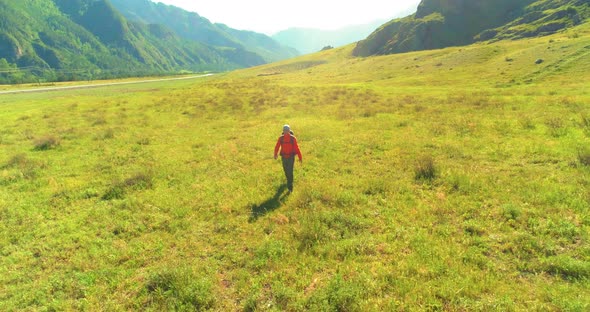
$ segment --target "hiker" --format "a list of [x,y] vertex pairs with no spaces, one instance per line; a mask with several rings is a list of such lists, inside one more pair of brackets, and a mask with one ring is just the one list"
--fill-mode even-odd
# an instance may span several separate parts
[[275,147],[274,154],[274,159],[276,160],[280,148],[280,154],[282,159],[282,163],[284,171],[287,181],[287,186],[290,194],[293,190],[293,172],[295,159],[295,155],[297,155],[300,163],[302,163],[302,155],[298,146],[297,140],[296,138],[291,130],[289,125],[283,125],[283,134],[279,137]]

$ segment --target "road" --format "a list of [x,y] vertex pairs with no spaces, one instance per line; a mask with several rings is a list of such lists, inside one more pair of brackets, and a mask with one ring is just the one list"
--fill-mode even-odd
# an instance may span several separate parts
[[124,82],[104,83],[100,84],[84,85],[75,85],[59,87],[38,88],[34,89],[27,89],[4,91],[0,91],[0,95],[5,94],[28,93],[46,92],[77,89],[97,88],[98,87],[113,86],[131,84],[137,84],[168,81],[181,80],[193,79],[206,77],[214,75],[212,74],[206,74],[204,75],[193,76],[174,78],[169,78],[146,80],[132,81]]

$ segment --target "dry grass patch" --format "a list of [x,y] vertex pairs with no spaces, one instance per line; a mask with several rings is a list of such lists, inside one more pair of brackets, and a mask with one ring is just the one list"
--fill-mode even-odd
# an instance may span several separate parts
[[60,144],[60,140],[54,136],[50,135],[49,136],[45,136],[37,139],[34,141],[34,149],[40,151],[48,150],[53,149],[59,146]]

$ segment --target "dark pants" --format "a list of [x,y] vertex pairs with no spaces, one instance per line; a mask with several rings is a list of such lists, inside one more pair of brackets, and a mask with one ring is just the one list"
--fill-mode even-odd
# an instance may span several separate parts
[[294,168],[295,156],[292,156],[288,158],[282,156],[282,163],[284,171],[287,181],[287,186],[289,191],[293,191],[293,172]]

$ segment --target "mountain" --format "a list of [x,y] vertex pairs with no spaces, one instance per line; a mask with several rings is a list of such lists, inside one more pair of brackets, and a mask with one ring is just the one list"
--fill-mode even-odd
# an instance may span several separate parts
[[393,20],[383,25],[364,40],[360,41],[353,52],[357,56],[379,55],[433,49],[470,44],[479,41],[513,39],[550,34],[579,24],[590,16],[590,0],[423,0],[420,4],[416,13],[401,19]]
[[326,46],[331,46],[336,47],[346,45],[364,39],[386,21],[380,20],[374,22],[362,25],[356,25],[334,30],[324,30],[309,28],[291,28],[284,30],[272,35],[272,38],[284,45],[292,47],[303,54],[307,54],[319,51]]
[[[108,0],[46,0],[24,1],[0,0],[0,83],[21,83],[27,81],[48,80],[46,81],[123,77],[175,72],[183,70],[200,71],[208,70],[221,71],[254,66],[266,63],[276,58],[287,57],[295,53],[292,49],[283,49],[271,39],[255,33],[235,31],[221,25],[213,26],[208,41],[192,39],[168,25],[161,23],[149,22],[145,19],[132,20],[127,18]],[[190,16],[188,12],[175,9],[174,13],[180,16]],[[173,15],[163,15],[167,18],[181,20]],[[210,25],[207,20],[203,19],[203,24]],[[287,51],[281,55],[279,51]]]
[[223,24],[213,24],[225,33],[233,37],[249,51],[251,51],[260,55],[269,63],[291,58],[300,55],[299,51],[289,46],[282,44],[276,40],[269,36],[251,31],[237,30],[229,27]]
[[213,24],[207,19],[194,12],[189,12],[177,7],[160,3],[155,3],[149,0],[109,0],[127,19],[147,24],[156,24],[163,25],[174,31],[177,35],[184,39],[200,42],[211,46],[226,47],[248,51],[260,55],[267,62],[273,62],[293,57],[298,55],[297,51],[282,45],[266,35],[253,32],[233,29],[223,24]]
[[[309,28],[291,28],[284,30],[272,35],[272,38],[284,45],[292,47],[305,54],[317,52],[328,46],[337,47],[353,43],[361,40],[365,38],[387,21],[385,20],[377,20],[369,23],[349,26],[333,30],[324,30]],[[417,7],[413,6],[391,15],[395,18],[402,17],[415,12]]]

